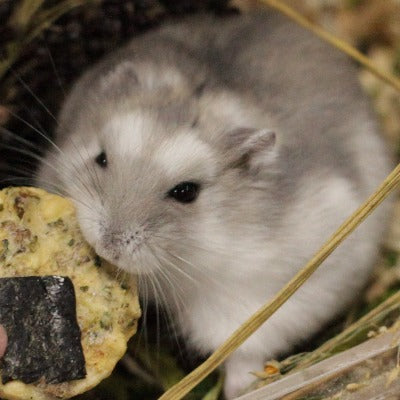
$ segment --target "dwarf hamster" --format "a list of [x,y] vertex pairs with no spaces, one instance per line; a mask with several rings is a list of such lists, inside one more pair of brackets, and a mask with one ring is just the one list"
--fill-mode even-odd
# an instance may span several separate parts
[[[170,23],[137,37],[93,67],[74,85],[60,112],[55,147],[49,150],[40,168],[38,184],[65,194],[75,202],[82,231],[99,255],[138,277],[142,293],[148,292],[161,303],[191,347],[203,355],[211,352],[291,278],[336,229],[377,186],[389,171],[390,162],[372,111],[358,84],[356,67],[345,56],[278,14],[259,12],[222,18],[204,15]],[[225,392],[228,399],[236,396],[253,379],[249,372],[262,369],[264,361],[289,350],[297,343],[310,337],[359,294],[369,275],[386,222],[385,209],[381,207],[332,255],[299,291],[226,361]]]

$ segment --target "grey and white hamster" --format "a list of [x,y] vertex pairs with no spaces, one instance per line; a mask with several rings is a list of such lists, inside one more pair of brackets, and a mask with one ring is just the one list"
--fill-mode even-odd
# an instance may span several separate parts
[[[56,138],[57,148],[48,152],[39,172],[39,185],[67,194],[76,203],[81,230],[100,256],[139,277],[141,287],[161,302],[191,346],[204,355],[214,350],[243,322],[283,286],[372,191],[389,171],[390,162],[372,111],[358,84],[355,66],[343,55],[278,14],[267,11],[221,19],[210,16],[199,16],[172,23],[140,36],[93,67],[76,83],[61,110]],[[236,396],[251,380],[250,371],[260,370],[265,360],[278,355],[316,332],[359,294],[370,273],[386,223],[385,208],[380,208],[338,249],[297,293],[226,361],[225,395],[229,398]]]

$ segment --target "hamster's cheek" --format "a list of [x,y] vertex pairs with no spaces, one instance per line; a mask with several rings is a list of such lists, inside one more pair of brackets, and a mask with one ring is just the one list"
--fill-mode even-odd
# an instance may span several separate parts
[[87,207],[83,207],[75,203],[77,211],[77,215],[79,226],[82,232],[84,237],[89,244],[98,252],[97,248],[100,241],[100,224],[95,215],[88,210]]

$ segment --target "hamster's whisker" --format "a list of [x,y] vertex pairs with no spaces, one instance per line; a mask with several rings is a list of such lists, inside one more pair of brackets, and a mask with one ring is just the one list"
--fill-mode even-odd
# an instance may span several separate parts
[[52,141],[48,135],[40,130],[28,121],[21,117],[10,109],[6,107],[7,112],[15,118],[24,124],[35,132],[41,137],[48,143],[55,148],[61,153],[63,153],[61,149],[56,145],[54,141]]
[[[27,162],[24,166],[8,165],[2,166],[1,169],[2,172],[7,174],[8,177],[23,178],[30,179],[32,182],[34,178],[33,179],[32,168],[34,167]],[[15,175],[9,175],[13,173],[17,174]]]
[[[181,291],[182,291],[180,284],[179,286],[180,281],[172,274],[168,272],[168,269],[164,269],[163,266],[164,262],[167,262],[171,267],[180,269],[172,263],[166,259],[160,259],[159,256],[155,256],[159,262],[157,266],[157,270],[163,278],[167,284],[171,287],[172,293],[174,297],[174,302],[176,306],[177,310],[181,311],[181,307],[186,308],[185,302],[183,300]],[[195,280],[192,281],[197,284]]]
[[[193,241],[187,241],[184,245],[188,248],[196,249],[206,253],[210,253],[219,256],[225,256],[227,255],[226,251],[217,249],[210,246],[208,248],[204,246],[201,246],[192,242]],[[212,242],[209,244],[213,244]]]
[[[37,133],[59,153],[65,160],[69,161],[69,159],[66,155],[56,143],[52,140],[43,132],[11,110],[7,109],[8,112],[14,117],[25,124],[32,130]],[[3,133],[6,133],[14,139],[36,150],[37,146],[34,145],[30,142],[22,138],[18,135],[14,133],[3,127],[0,127]],[[53,156],[59,163],[59,159],[54,156],[52,152],[48,154]],[[65,167],[68,168],[68,164],[65,164]],[[45,160],[45,158],[42,159],[37,161]]]
[[[57,169],[49,163],[46,159],[34,152],[27,149],[21,148],[6,144],[2,144],[2,148],[18,152],[19,153],[28,156],[37,161],[45,164],[51,168],[55,170]],[[0,127],[0,131],[3,131],[4,128]]]
[[[180,285],[175,285],[180,282],[178,281],[173,282],[174,278],[173,274],[169,274],[165,268],[163,268],[163,261],[167,262],[169,264],[174,268],[180,269],[172,263],[167,259],[163,257],[161,261],[159,253],[158,255],[150,243],[144,243],[144,245],[148,250],[156,261],[155,265],[159,273],[165,278],[166,278],[166,282],[170,285],[173,290],[174,294],[181,296],[180,292],[176,288],[180,289]],[[179,296],[179,300],[184,307],[184,300]],[[180,307],[178,303],[175,305],[179,308]]]
[[123,269],[118,267],[119,266],[114,266],[116,267],[115,270],[116,270],[115,275],[116,280],[118,281],[120,285],[124,284],[127,279],[128,279],[129,282],[129,273]]
[[[221,251],[216,250],[218,249],[208,248],[189,242],[186,238],[184,247],[187,249],[196,249],[202,251],[206,253],[210,253],[218,256],[225,255],[225,252]],[[158,233],[154,234],[155,238],[156,237],[171,243],[176,243],[176,239],[169,237],[161,235]]]
[[182,257],[172,253],[170,251],[166,250],[165,250],[169,255],[175,258],[196,270],[199,270],[200,268]]
[[[213,271],[213,275],[211,276],[202,268],[198,266],[197,266],[181,257],[169,252],[171,256],[176,258],[187,265],[192,268],[198,273],[200,273],[201,278],[207,281],[211,284],[218,286],[219,290],[224,292],[227,296],[231,297],[232,296],[232,292],[230,292],[227,288],[225,283],[219,279],[215,278],[215,275],[217,275],[219,271]],[[199,285],[198,281],[196,285]]]
[[[46,130],[40,122],[35,116],[31,110],[30,108],[25,105],[23,105],[22,108],[24,110],[28,113],[30,118],[36,125],[36,127],[39,130],[45,135],[49,137],[48,131],[47,133]],[[26,121],[23,122],[26,123]],[[35,126],[35,125],[31,124],[34,126]]]
[[148,315],[147,316],[148,310],[148,299],[149,301],[148,286],[146,280],[140,275],[137,276],[138,279],[139,297],[141,301],[142,316],[141,317],[142,321],[141,323],[140,332],[138,332],[138,338],[137,336],[138,345],[137,350],[141,347],[142,336],[144,339],[145,345],[147,350],[148,340],[147,323],[146,323]]
[[[0,182],[3,183],[7,183],[13,185],[13,184],[17,184],[20,186],[33,186],[36,177],[22,176],[21,175],[27,174],[31,171],[27,169],[25,169],[20,167],[20,168],[13,167],[12,170],[8,169],[8,171],[14,171],[20,175],[10,175],[6,178],[1,179]],[[46,185],[50,188],[52,189],[48,190],[60,196],[65,196],[65,194],[60,192],[56,186],[55,186],[51,183],[47,183]]]
[[[76,173],[73,178],[77,178],[80,185],[80,187],[76,184],[74,184],[75,188],[83,195],[89,195],[90,199],[94,201],[96,198],[96,193],[97,195],[96,188],[94,192],[89,184],[82,178],[81,178],[76,165],[72,166],[76,171]],[[74,200],[78,200],[75,195],[74,197],[73,195]]]
[[[74,143],[72,138],[70,138],[72,144],[73,144],[81,158],[89,175],[100,200],[101,204],[104,205],[104,190],[101,185],[96,166],[92,162],[89,167],[88,161],[84,161],[79,149]],[[83,149],[85,149],[87,160],[90,160],[91,158],[87,148],[83,140],[81,140]],[[80,135],[79,138],[81,138]],[[94,175],[93,173],[94,170]]]
[[[183,262],[194,270],[200,273],[201,276],[207,280],[215,283],[220,282],[216,279],[212,279],[207,273],[204,268],[194,264],[187,260],[182,257],[172,253],[168,249],[163,248],[162,250],[168,253],[172,257],[179,260],[179,261]],[[190,244],[185,243],[185,249],[190,249],[191,248],[214,254],[220,256],[224,253],[218,253],[218,252]],[[154,236],[170,242],[175,244],[175,241],[171,239],[161,236],[154,234]],[[219,275],[220,271],[214,269],[213,274],[215,275]],[[182,271],[180,268],[179,270],[181,273]],[[221,287],[225,287],[222,285],[221,283]]]
[[[55,156],[52,152],[47,155],[54,159],[55,163],[60,165],[61,167],[60,169],[49,163],[47,159],[39,154],[29,150],[6,144],[1,145],[3,148],[18,152],[22,154],[26,155],[39,162],[43,163],[56,172],[63,174],[64,177],[67,178],[66,172],[62,169],[63,166],[67,171],[69,166],[65,163],[61,164],[63,160],[64,153],[45,135],[41,132],[31,125],[28,126],[32,127],[36,131],[49,142],[54,144],[54,145],[61,156],[60,158]],[[7,135],[16,141],[34,150],[37,150],[37,146],[27,140],[22,138],[14,133],[3,127],[0,127],[0,131],[3,135]],[[78,175],[78,181],[81,180],[80,176]],[[82,190],[82,194],[84,193]]]
[[0,179],[0,183],[8,186],[8,185],[17,184],[21,186],[30,186],[29,178],[17,177],[11,177],[13,176],[5,178]]
[[[78,196],[74,195],[74,197],[61,186],[52,186],[58,188],[57,192],[58,191],[61,196],[70,198],[72,200],[76,203],[81,204],[89,209],[94,208],[90,201],[94,199],[91,193],[84,190],[86,186],[86,184],[83,179],[78,176],[76,182],[71,180],[67,173],[68,171],[67,169],[63,169],[63,165],[61,164],[60,168],[57,168],[51,164],[46,162],[46,164],[55,171],[59,173],[62,178],[69,181],[70,187],[77,191]],[[53,189],[38,175],[35,182],[44,188],[48,190],[53,191]],[[56,166],[59,162],[59,160],[54,159]]]
[[[36,172],[32,174],[31,169],[21,167],[13,166],[7,166],[6,169],[8,173],[7,177],[0,180],[0,183],[9,185],[16,184],[23,186],[33,186],[37,181],[44,188],[48,191],[62,197],[67,197],[67,193],[61,188],[52,182],[46,181],[42,179],[38,176]],[[88,208],[93,206],[85,202],[81,199],[74,199],[75,202],[79,203]],[[10,175],[9,172],[13,172],[19,175]],[[96,221],[93,217],[90,221],[94,222]],[[84,219],[88,220],[90,219],[84,217],[80,219]],[[3,148],[7,148],[9,146],[3,146]],[[19,148],[17,150],[21,152]]]
[[[170,305],[167,301],[166,295],[165,295],[162,284],[160,283],[160,279],[161,277],[156,274],[155,273],[153,277],[154,279],[153,283],[154,282],[158,289],[158,291],[160,295],[161,302],[159,303],[164,306],[161,308],[165,309],[168,319],[164,317],[167,326],[170,327],[174,327],[174,322],[172,316],[172,311],[170,307]],[[166,278],[163,274],[161,269],[159,269],[159,266],[157,267],[158,271],[163,278],[166,279]]]
[[[59,169],[48,163],[45,157],[40,156],[39,154],[33,155],[35,153],[28,154],[24,154],[29,155],[34,159],[48,166],[53,170],[62,174],[65,178],[69,178],[64,170],[68,171],[72,165],[73,169],[76,173],[76,177],[77,179],[85,190],[79,189],[77,184],[73,183],[74,187],[84,195],[85,191],[90,194],[94,201],[94,194],[92,189],[85,183],[81,177],[80,171],[73,161],[66,155],[54,141],[49,138],[49,136],[8,108],[8,112],[14,117],[26,125],[35,132],[54,148],[61,157],[57,157],[53,152],[48,152],[48,156],[54,158],[55,162],[62,167]],[[33,149],[37,150],[37,146],[25,139],[3,127],[0,127],[2,132],[22,144]],[[90,172],[84,160],[83,159],[78,147],[74,144],[71,138],[70,139],[75,149],[77,154],[81,157],[82,161],[89,172]],[[22,153],[21,149],[14,147],[7,147],[11,150],[15,150]],[[97,189],[97,194],[100,199],[103,198]],[[98,185],[95,186],[98,190]],[[1,146],[5,147],[6,145]]]
[[23,138],[15,133],[4,127],[0,126],[1,135],[8,136],[9,140],[14,140],[34,150],[38,151],[38,155],[40,153],[38,145],[35,144],[28,140]]
[[[167,259],[164,260],[173,268],[173,270],[178,272],[197,286],[199,284],[194,277],[191,276],[185,271],[180,268],[171,261]],[[167,250],[163,249],[168,255],[178,260],[179,261],[183,262],[196,270],[200,271],[200,268],[195,266],[192,264],[173,254]]]
[[57,119],[47,106],[44,103],[33,91],[29,86],[16,71],[11,68],[10,71],[25,89],[48,114],[56,123],[58,125],[60,124],[59,123]]
[[[163,293],[164,293],[160,287],[160,289],[165,301],[165,309],[168,315],[169,320],[169,325],[166,326],[172,326],[172,336],[175,340],[182,358],[183,356],[183,352],[179,338],[180,336],[176,327],[177,323],[177,319],[183,318],[184,314],[189,312],[183,297],[184,293],[181,293],[181,282],[173,278],[177,278],[176,274],[171,274],[169,270],[163,268],[163,263],[166,262],[176,271],[183,273],[178,267],[166,258],[159,259],[159,255],[152,254],[161,261],[157,267],[157,271],[168,285],[170,286],[170,291],[168,292],[171,297],[176,309],[177,313],[170,309],[171,305],[167,302],[166,297]],[[199,285],[197,281],[191,277],[185,274],[185,278],[189,278],[195,285]],[[171,329],[168,330],[171,334]]]
[[173,282],[173,277],[168,271],[163,268],[163,264],[150,245],[145,244],[145,246],[154,258],[156,262],[155,265],[156,269],[160,276],[158,277],[156,273],[152,272],[152,276],[155,284],[159,290],[160,296],[166,312],[168,319],[165,319],[166,324],[169,331],[172,336],[175,340],[178,346],[180,351],[181,351],[179,339],[179,335],[177,331],[175,320],[176,315],[174,315],[171,305],[168,301],[161,284],[160,283],[159,278],[162,278],[164,283],[170,286],[171,290],[169,293],[172,294],[172,299],[178,314],[182,314],[182,309],[186,309],[186,305],[177,288],[180,288],[179,282]]
[[61,78],[60,75],[57,70],[54,59],[49,48],[47,44],[45,44],[45,47],[47,51],[51,65],[59,87],[61,90],[65,99],[66,95],[66,92],[62,84]]
[[156,348],[160,350],[160,330],[161,326],[160,319],[160,300],[158,291],[156,286],[154,282],[156,278],[153,276],[147,281],[150,283],[153,293],[154,302],[156,315]]
[[[164,309],[166,313],[164,316],[164,319],[169,333],[174,339],[182,356],[182,351],[179,340],[179,336],[176,325],[175,320],[176,320],[176,316],[171,308],[171,306],[168,302],[158,278],[156,274],[154,274],[154,282],[157,286],[160,293],[162,297],[163,302],[160,304],[164,304],[163,310]],[[177,294],[174,290],[172,293],[172,297],[175,304],[180,314],[181,312],[180,302],[182,304],[182,300],[178,299]],[[161,268],[159,270],[160,274],[165,278],[163,279],[168,279],[166,275],[163,272]],[[172,290],[177,287],[170,283]]]
[[[99,183],[97,172],[94,170],[96,173],[97,181],[95,180],[91,170],[87,161],[91,159],[85,143],[81,137],[79,136],[81,146],[81,149],[75,141],[74,141],[72,137],[69,137],[69,141],[72,145],[81,162],[86,170],[93,184],[94,189],[101,202],[103,197],[103,192],[98,184]],[[81,174],[77,165],[72,162],[75,171],[78,176]],[[86,153],[87,159],[86,161],[81,151],[82,147]],[[93,196],[93,191],[90,189],[91,192]],[[88,190],[90,188],[85,188]]]
[[123,270],[120,268],[116,268],[115,270],[114,277],[116,281],[120,284],[123,282],[124,278],[123,274]]
[[[76,184],[74,185],[76,189],[81,192],[82,195],[89,194],[92,200],[95,200],[96,195],[101,198],[100,193],[94,189],[95,191],[93,192],[92,188],[87,184],[81,176],[81,172],[76,164],[73,159],[69,157],[62,151],[61,157],[63,165],[67,171],[69,170],[75,173],[74,176],[79,182],[83,186],[79,190]],[[71,142],[76,152],[80,158],[82,163],[88,171],[90,176],[91,175],[86,162],[83,157],[78,147],[70,137],[70,142]],[[68,178],[65,172],[63,177]],[[50,153],[54,158],[55,158],[54,154]],[[60,161],[57,158],[56,161]]]
[[[74,162],[74,160],[69,160],[71,161],[68,165],[63,156],[61,156],[61,160],[57,159],[52,153],[56,163],[60,163],[61,168],[56,170],[63,178],[71,184],[73,188],[77,190],[79,196],[79,194],[83,197],[88,197],[93,201],[95,200],[98,193],[94,192],[88,183],[84,179],[81,175],[82,175],[77,166]],[[68,193],[71,198],[72,196],[75,201],[79,202],[80,198],[75,195],[73,196],[72,193]],[[68,172],[74,173],[73,176],[74,180],[68,175]],[[92,209],[92,206],[88,207]],[[64,166],[64,170],[62,169]]]
[[[30,170],[26,168],[19,167],[13,167],[11,168],[7,168],[7,172],[8,174],[7,178],[3,178],[1,182],[7,182],[12,185],[15,184],[27,186],[33,186],[36,179],[34,175],[29,177]],[[51,192],[64,197],[64,194],[59,192],[58,188],[52,183],[47,183],[46,186],[50,188],[51,186]],[[14,171],[15,175],[9,174]]]
[[[36,173],[32,175],[32,183],[37,184],[44,189],[50,192],[60,196],[68,199],[75,203],[80,204],[86,208],[90,209],[94,207],[89,201],[85,201],[85,192],[75,184],[73,185],[77,190],[81,192],[82,196],[80,197],[71,197],[69,193],[65,191],[65,190],[62,186],[58,185],[51,181],[45,180]],[[89,220],[92,222],[97,221],[93,218],[90,219],[85,217],[81,217],[80,220]]]
[[[167,258],[163,258],[164,262],[165,262],[171,267],[173,272],[176,272],[182,276],[196,286],[200,285],[199,284],[199,283],[195,278],[191,276],[185,271],[177,266],[177,265]],[[167,253],[168,253],[169,256],[174,258],[177,259],[173,254],[164,249],[162,250]],[[179,260],[177,261],[181,261],[183,260]]]
[[[31,142],[21,137],[9,130],[3,127],[0,127],[1,134],[10,138],[18,143],[24,145],[28,149],[18,147],[11,144],[4,144],[0,147],[19,153],[27,155],[36,161],[46,163],[46,158],[42,156],[38,150],[38,146]],[[27,175],[33,177],[37,176],[36,173],[32,173],[32,169],[27,171]],[[47,162],[46,166],[47,165],[53,169],[53,170],[58,171],[56,168]],[[53,154],[50,154],[58,164],[59,160],[55,158]]]

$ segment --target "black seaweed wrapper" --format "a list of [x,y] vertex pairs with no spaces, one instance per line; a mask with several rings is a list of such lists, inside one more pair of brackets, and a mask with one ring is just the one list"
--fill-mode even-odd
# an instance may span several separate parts
[[28,277],[0,278],[0,322],[6,329],[8,336],[8,344],[5,355],[1,361],[1,376],[3,384],[13,380],[17,380],[27,383],[33,383],[43,379],[46,383],[59,383],[86,377],[85,362],[81,342],[81,333],[77,323],[75,294],[73,284],[69,278],[57,276],[45,276],[43,277]]

